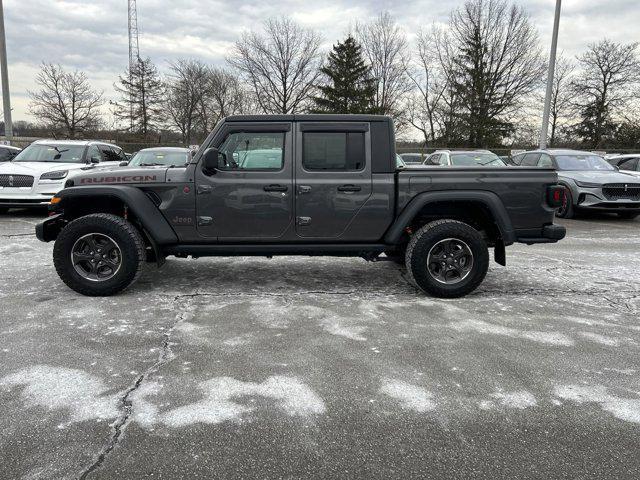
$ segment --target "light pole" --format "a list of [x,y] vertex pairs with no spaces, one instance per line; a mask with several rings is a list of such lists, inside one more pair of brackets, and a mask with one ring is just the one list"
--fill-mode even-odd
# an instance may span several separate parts
[[555,16],[551,48],[548,71],[548,75],[542,127],[540,137],[540,149],[546,149],[550,114],[551,100],[552,95],[555,70],[557,46],[561,6],[561,0],[556,0]]
[[6,42],[4,24],[4,16],[2,0],[0,0],[0,73],[2,85],[3,109],[4,113],[5,133],[6,139],[10,142],[13,137],[11,112],[8,71],[6,47]]

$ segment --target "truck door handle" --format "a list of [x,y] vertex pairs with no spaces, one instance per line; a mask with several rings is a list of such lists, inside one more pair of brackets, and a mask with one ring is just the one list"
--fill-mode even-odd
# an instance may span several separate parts
[[275,184],[270,184],[272,185],[264,186],[264,191],[269,192],[286,192],[288,189],[288,187],[283,185]]
[[347,185],[343,185],[338,187],[337,190],[341,192],[357,192],[361,191],[361,187],[355,185],[349,184]]
[[310,193],[311,191],[311,186],[305,185],[299,185],[298,188],[298,192],[299,194],[303,194]]

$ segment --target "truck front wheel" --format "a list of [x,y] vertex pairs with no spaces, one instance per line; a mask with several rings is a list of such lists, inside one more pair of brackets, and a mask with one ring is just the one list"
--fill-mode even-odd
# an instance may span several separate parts
[[488,269],[489,261],[489,252],[485,241],[477,230],[462,222],[454,220],[436,220],[424,226],[414,234],[407,248],[405,260],[407,269],[412,280],[418,287],[427,293],[437,297],[450,298],[461,297],[475,290],[485,277]]
[[80,294],[90,296],[108,296],[122,291],[134,282],[140,274],[145,257],[145,249],[144,242],[138,230],[128,221],[115,215],[107,214],[91,214],[72,221],[62,230],[55,243],[53,257],[55,267],[60,277],[66,285]]

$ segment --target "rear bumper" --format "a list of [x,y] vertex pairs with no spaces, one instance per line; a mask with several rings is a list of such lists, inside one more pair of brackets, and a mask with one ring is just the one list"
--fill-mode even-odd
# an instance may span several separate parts
[[543,227],[541,231],[536,235],[532,235],[528,232],[517,238],[517,242],[532,245],[530,244],[549,243],[555,243],[566,237],[566,230],[565,226],[552,224]]

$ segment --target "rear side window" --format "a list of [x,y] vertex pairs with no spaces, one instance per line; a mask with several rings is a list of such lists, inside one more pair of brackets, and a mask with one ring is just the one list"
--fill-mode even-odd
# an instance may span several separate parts
[[121,161],[120,157],[112,147],[105,145],[99,145],[98,149],[99,148],[102,154],[104,161],[109,162],[114,162]]
[[303,167],[307,170],[356,171],[364,169],[365,163],[364,132],[305,132],[303,136],[303,144],[302,161]]
[[553,162],[550,156],[546,154],[541,154],[538,164],[538,167],[545,168],[552,168],[553,166]]
[[522,159],[521,166],[537,166],[539,158],[540,158],[540,153],[526,153]]

